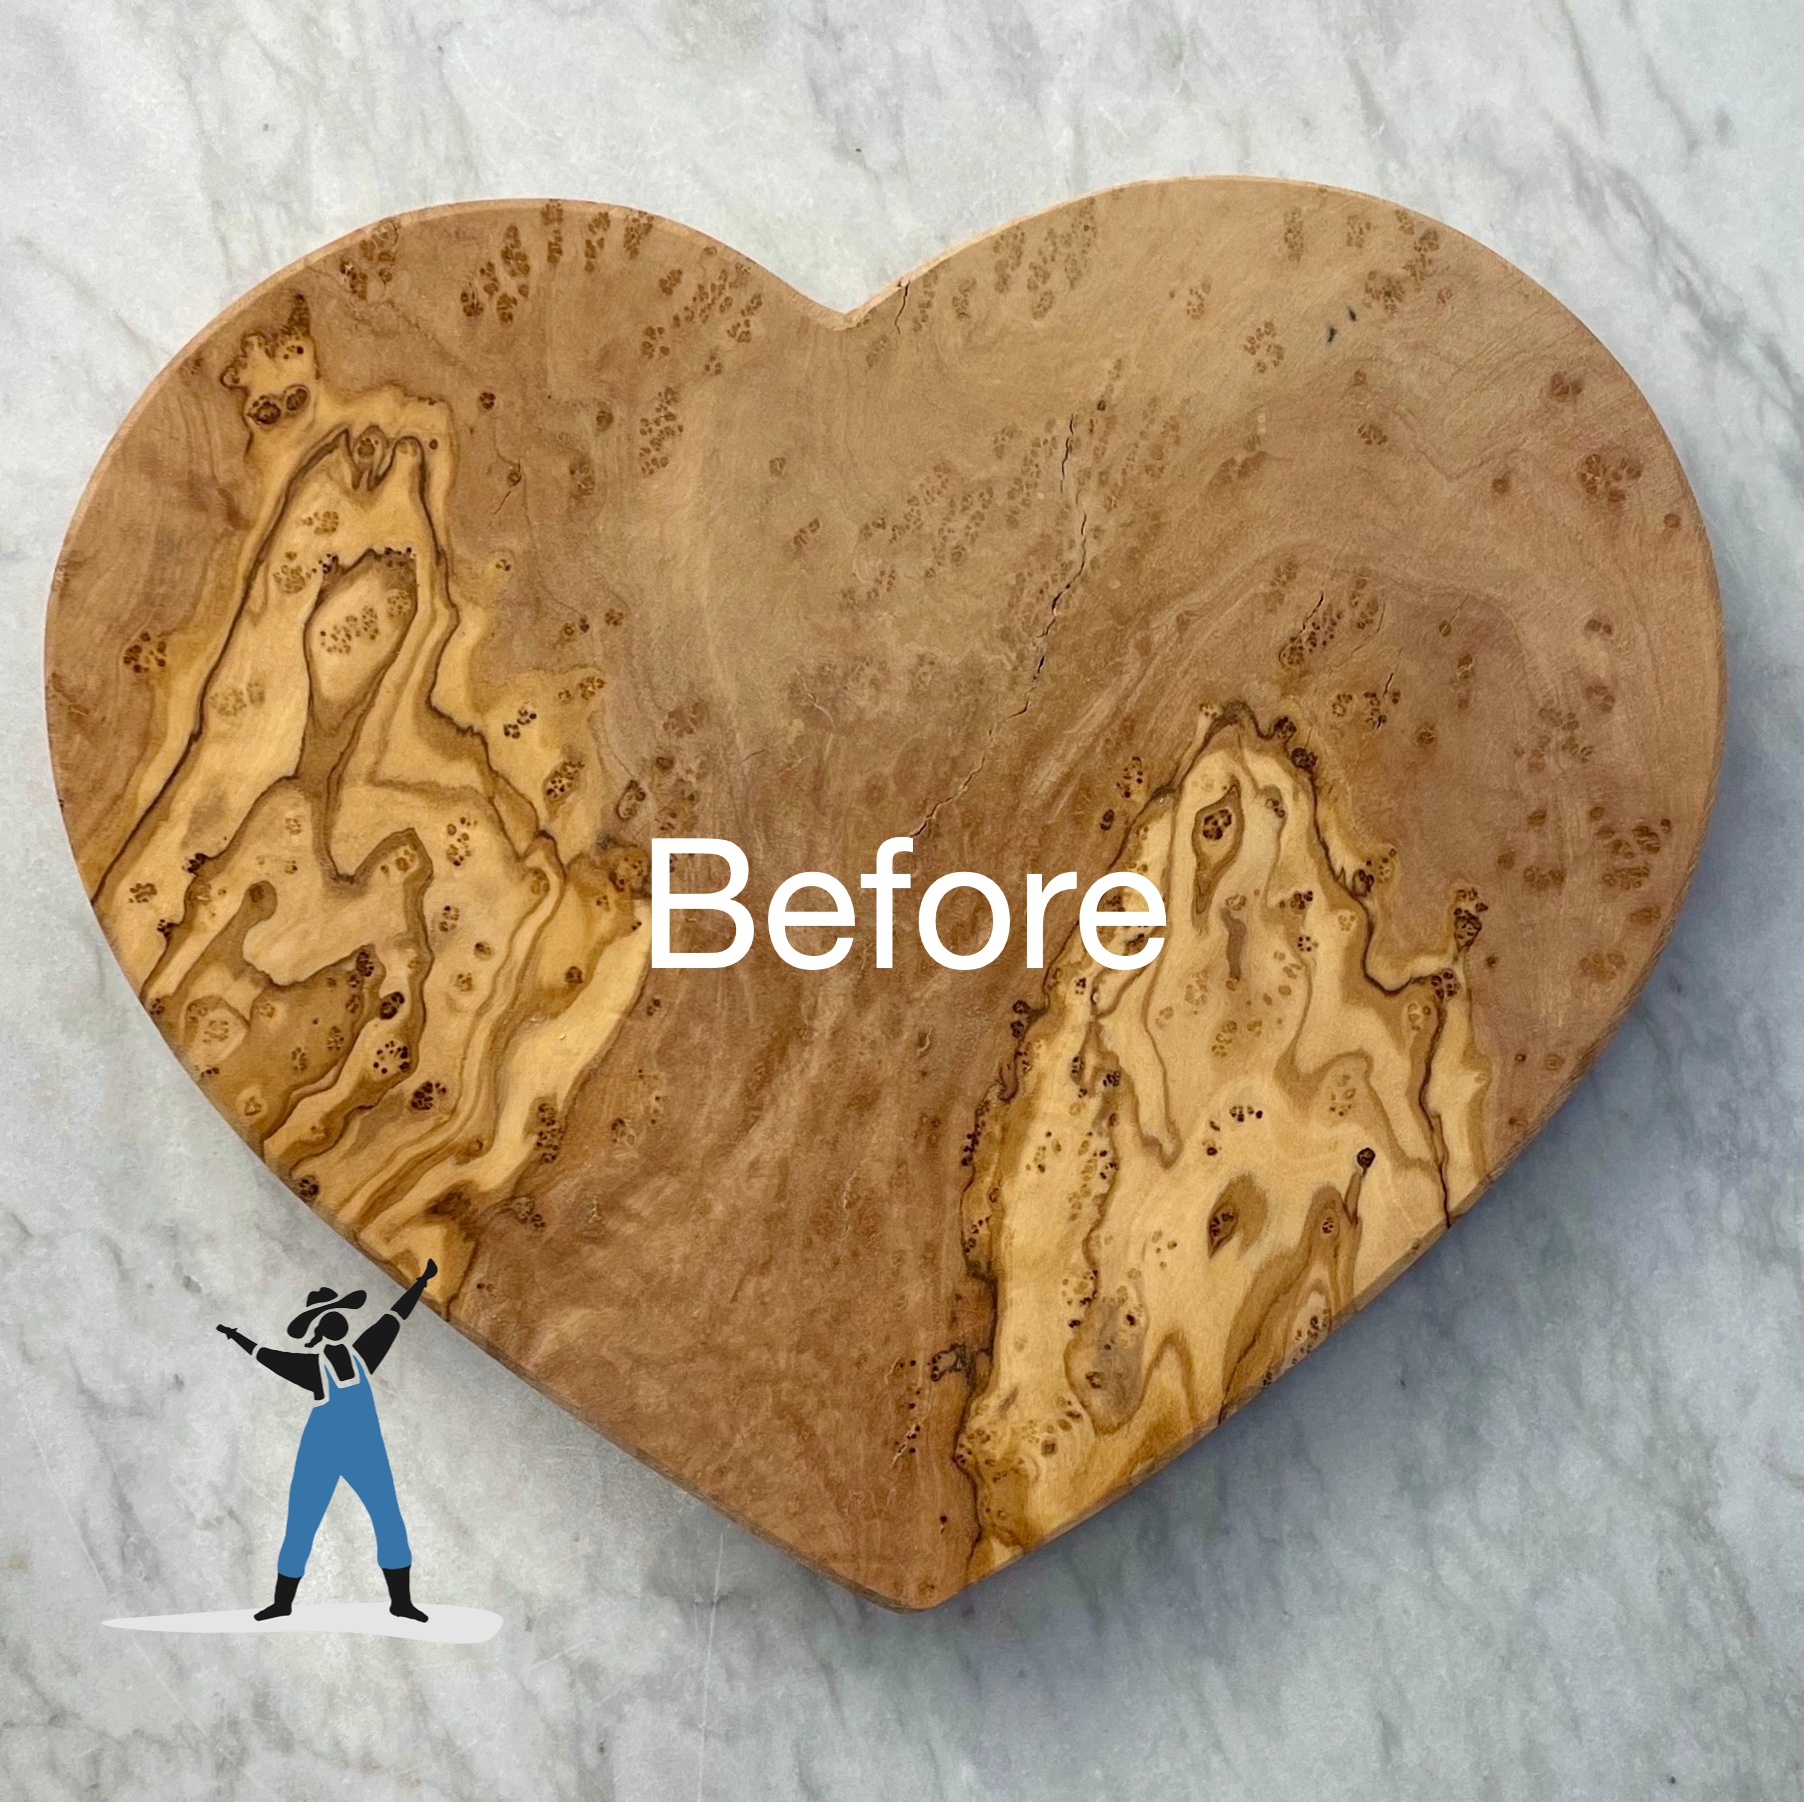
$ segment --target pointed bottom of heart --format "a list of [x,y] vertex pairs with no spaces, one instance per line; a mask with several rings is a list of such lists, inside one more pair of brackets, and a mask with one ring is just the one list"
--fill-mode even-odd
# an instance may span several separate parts
[[110,1619],[102,1624],[110,1627],[140,1631],[209,1634],[260,1634],[317,1632],[382,1636],[454,1644],[482,1643],[493,1637],[502,1624],[500,1615],[482,1609],[422,1602],[420,1606],[429,1618],[423,1623],[392,1615],[383,1603],[298,1604],[289,1616],[259,1622],[251,1609]]

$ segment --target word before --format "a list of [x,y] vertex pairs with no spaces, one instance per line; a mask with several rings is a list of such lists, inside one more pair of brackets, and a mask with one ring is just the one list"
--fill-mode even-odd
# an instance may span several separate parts
[[[737,963],[750,948],[755,928],[750,910],[737,899],[750,876],[747,855],[731,840],[712,838],[654,838],[651,844],[652,968],[723,968]],[[923,947],[933,960],[948,969],[971,970],[999,958],[1011,934],[1009,900],[995,880],[976,872],[955,872],[936,878],[921,895],[916,926]],[[1086,950],[1099,962],[1118,971],[1141,968],[1157,957],[1165,940],[1152,934],[1166,925],[1164,902],[1155,884],[1141,873],[1110,872],[1091,884],[1080,904],[1079,927]],[[770,945],[784,962],[799,969],[825,969],[845,959],[854,940],[844,932],[824,952],[804,952],[793,947],[788,934],[795,928],[849,928],[857,925],[852,895],[836,877],[813,870],[788,877],[773,893],[766,913]],[[878,846],[875,870],[859,876],[860,887],[875,894],[876,967],[893,968],[895,894],[912,886],[911,877],[894,869],[897,854],[912,852],[912,838],[891,837]],[[945,897],[962,888],[977,892],[987,902],[991,923],[988,940],[980,949],[965,955],[948,950],[939,933],[938,914]],[[1049,880],[1034,872],[1025,876],[1026,966],[1039,970],[1045,964],[1044,915],[1054,896],[1077,890],[1077,874],[1068,871]],[[670,915],[678,910],[721,912],[733,921],[733,942],[721,951],[675,951],[670,944]],[[727,885],[707,892],[671,892],[671,864],[677,855],[714,857],[726,862]],[[1146,933],[1144,942],[1130,952],[1117,952],[1102,944],[1101,931],[1124,929]],[[1104,897],[1125,888],[1145,902],[1144,910],[1104,909]],[[829,897],[831,909],[795,908],[796,896],[811,889]]]

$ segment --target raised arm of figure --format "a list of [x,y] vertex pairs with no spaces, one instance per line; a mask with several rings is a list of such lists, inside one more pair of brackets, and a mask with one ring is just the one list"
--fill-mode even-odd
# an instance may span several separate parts
[[369,1371],[374,1372],[397,1338],[401,1322],[409,1316],[432,1277],[438,1273],[435,1260],[428,1259],[425,1269],[410,1287],[398,1298],[389,1311],[380,1317],[353,1342],[353,1348]]
[[286,1352],[259,1346],[247,1336],[222,1324],[216,1329],[266,1368],[302,1388],[318,1399],[322,1394],[317,1355],[303,1352]]

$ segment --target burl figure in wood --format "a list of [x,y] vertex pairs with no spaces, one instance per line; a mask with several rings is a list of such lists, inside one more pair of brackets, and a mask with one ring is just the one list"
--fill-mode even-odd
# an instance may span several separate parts
[[[1621,1016],[1669,930],[1698,852],[1714,783],[1723,707],[1719,606],[1699,512],[1656,419],[1610,354],[1541,288],[1468,238],[1375,199],[1283,182],[1152,183],[1067,204],[951,253],[850,315],[829,312],[712,240],[648,214],[574,203],[466,205],[390,221],[307,260],[234,306],[159,377],[112,443],[67,540],[47,626],[54,769],[84,883],[131,985],[211,1102],[298,1195],[404,1280],[434,1261],[452,1322],[613,1439],[838,1579],[897,1605],[929,1606],[1107,1503],[1277,1377],[1436,1238],[1542,1122]],[[1078,875],[1047,912],[1047,969],[1028,966],[1019,916],[1003,956],[967,971],[928,958],[902,901],[893,968],[878,965],[868,918],[838,966],[797,970],[759,941],[729,969],[654,969],[646,876],[653,837],[725,837],[748,851],[753,916],[792,872],[856,877],[892,835],[912,836],[913,898],[942,873]],[[1166,900],[1163,951],[1137,970],[1105,966],[1077,931],[1078,895],[1111,870],[1145,873]],[[938,916],[955,952],[984,943],[990,917],[965,889]],[[679,914],[680,946],[724,943],[724,921]]]

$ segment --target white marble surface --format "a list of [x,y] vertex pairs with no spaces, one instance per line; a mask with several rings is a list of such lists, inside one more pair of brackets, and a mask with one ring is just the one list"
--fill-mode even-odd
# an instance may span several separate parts
[[[1800,1244],[1804,991],[1796,952],[1804,823],[1803,441],[1804,210],[1799,201],[1804,15],[1792,0],[1274,0],[1255,8],[965,0],[879,9],[836,0],[242,5],[0,0],[0,767],[9,855],[0,992],[0,1796],[27,1798],[809,1798],[1768,1797],[1804,1781],[1804,1268]],[[384,1374],[385,1412],[426,1592],[499,1611],[507,1625],[483,1647],[292,1636],[237,1640],[106,1632],[102,1619],[260,1601],[279,1520],[294,1428],[211,1332],[216,1319],[273,1323],[310,1283],[358,1279],[358,1259],[262,1173],[187,1084],[128,994],[85,907],[56,822],[38,697],[41,614],[57,545],[87,473],[125,410],[166,359],[237,292],[320,242],[394,210],[461,197],[554,193],[643,205],[728,239],[820,299],[846,306],[948,243],[1070,194],[1132,178],[1212,170],[1300,175],[1388,194],[1481,236],[1550,286],[1598,330],[1652,397],[1698,487],[1723,574],[1734,701],[1720,805],[1690,910],[1628,1025],[1560,1118],[1452,1238],[1269,1397],[1102,1518],[929,1617],[894,1617],[833,1589],[615,1452],[422,1312]],[[370,1599],[368,1527],[340,1501],[306,1582],[315,1599]]]

